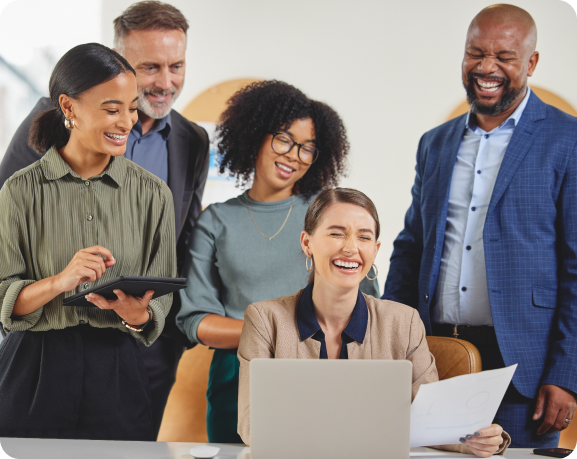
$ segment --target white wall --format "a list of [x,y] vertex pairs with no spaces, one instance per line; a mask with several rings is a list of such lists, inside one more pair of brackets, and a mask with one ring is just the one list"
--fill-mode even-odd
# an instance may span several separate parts
[[[492,2],[475,0],[373,0],[294,0],[290,2],[274,0],[167,0],[182,10],[189,21],[186,85],[175,109],[183,108],[198,93],[218,82],[245,77],[276,78],[293,84],[314,98],[327,102],[341,114],[347,127],[352,147],[349,163],[349,175],[341,184],[362,190],[376,202],[382,223],[381,252],[377,260],[382,285],[386,276],[393,240],[402,227],[404,214],[409,204],[417,143],[423,133],[441,123],[465,97],[460,78],[460,66],[467,26],[476,13]],[[574,88],[577,72],[577,17],[571,6],[559,0],[515,0],[510,2],[528,10],[536,20],[539,33],[538,48],[542,56],[531,82],[560,95],[577,108],[577,92]],[[104,44],[112,46],[112,21],[132,0],[102,0],[102,39]],[[48,19],[45,27],[66,29],[66,23]],[[81,15],[76,19],[89,23],[98,19],[89,15]],[[76,43],[74,37],[67,34],[72,48]],[[25,25],[24,17],[11,19]],[[42,31],[36,28],[32,33],[43,35]],[[274,55],[282,55],[283,59],[275,60]],[[279,64],[288,60],[291,65]]]
[[48,95],[48,82],[54,65],[63,54],[76,44],[101,41],[100,0],[79,1],[61,0],[0,0],[0,56],[7,64],[0,63],[0,161],[3,158],[5,151],[15,131],[37,102],[40,95]]

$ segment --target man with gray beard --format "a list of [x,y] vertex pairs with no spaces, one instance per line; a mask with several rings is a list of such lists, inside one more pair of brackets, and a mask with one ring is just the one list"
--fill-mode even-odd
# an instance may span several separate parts
[[[135,70],[138,89],[138,121],[128,136],[125,156],[166,182],[172,191],[175,210],[178,274],[182,271],[187,243],[193,226],[202,209],[201,200],[207,178],[209,161],[208,137],[204,129],[187,120],[171,108],[182,89],[185,75],[185,57],[188,23],[180,11],[173,6],[155,1],[145,1],[130,5],[114,22],[114,45],[116,50],[125,57]],[[175,380],[177,365],[188,341],[175,325],[175,317],[180,308],[180,295],[174,295],[171,309],[162,334],[149,349],[137,342],[142,353],[149,378],[151,391],[154,427],[158,433],[167,399]],[[42,98],[17,130],[0,165],[0,188],[12,174],[43,157],[28,145],[28,133],[33,120],[40,112],[54,108],[49,98]]]

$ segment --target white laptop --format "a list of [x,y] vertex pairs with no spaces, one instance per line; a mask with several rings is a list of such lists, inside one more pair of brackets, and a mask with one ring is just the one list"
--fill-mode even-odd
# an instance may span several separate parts
[[408,361],[368,360],[265,359],[253,359],[250,364],[250,385],[251,459],[374,459],[409,459],[412,364]]

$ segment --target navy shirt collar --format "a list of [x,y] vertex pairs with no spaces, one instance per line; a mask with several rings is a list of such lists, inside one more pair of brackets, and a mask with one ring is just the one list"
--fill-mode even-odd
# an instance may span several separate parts
[[[324,340],[324,334],[316,317],[312,297],[312,292],[314,283],[310,283],[302,292],[297,307],[296,316],[300,339],[303,341],[320,332]],[[355,341],[362,344],[365,338],[368,321],[368,308],[364,297],[359,289],[356,303],[349,322],[342,334],[343,342],[350,342]]]

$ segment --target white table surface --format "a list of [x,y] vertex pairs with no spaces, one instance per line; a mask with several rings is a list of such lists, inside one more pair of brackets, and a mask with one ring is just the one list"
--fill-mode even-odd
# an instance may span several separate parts
[[[41,439],[0,438],[0,443],[4,451],[13,458],[20,459],[192,459],[190,448],[200,443],[174,442],[140,442],[118,441],[71,440]],[[216,459],[250,459],[250,448],[241,445],[221,444],[213,444],[221,449]],[[432,455],[419,457],[424,459],[463,458],[475,457],[456,453],[445,453],[427,448],[412,448],[411,453],[425,452],[436,453]],[[523,459],[530,458],[537,459],[546,457],[534,455],[531,449],[510,449],[505,454],[505,459]],[[304,451],[302,456],[294,459],[303,459],[307,457]]]

